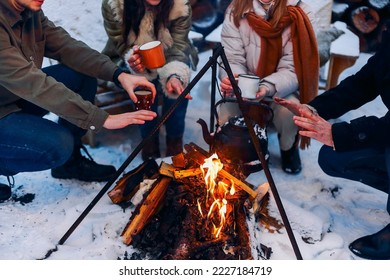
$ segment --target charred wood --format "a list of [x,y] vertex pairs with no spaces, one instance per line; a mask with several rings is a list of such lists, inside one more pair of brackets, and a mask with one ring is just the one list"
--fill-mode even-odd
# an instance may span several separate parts
[[134,169],[126,173],[124,173],[122,177],[118,180],[116,184],[112,190],[107,193],[113,203],[116,204],[122,203],[131,199],[138,190],[139,188],[139,184],[146,178],[151,178],[155,177],[158,173],[158,166],[154,158],[144,162]]

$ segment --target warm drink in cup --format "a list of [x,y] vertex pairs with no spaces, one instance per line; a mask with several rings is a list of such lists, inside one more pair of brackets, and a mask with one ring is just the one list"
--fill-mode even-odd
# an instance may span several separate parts
[[135,109],[138,110],[151,110],[153,96],[151,91],[147,90],[139,90],[134,92],[137,98],[137,102],[135,104]]
[[238,87],[239,87],[241,91],[241,95],[243,98],[252,99],[256,99],[256,94],[259,88],[260,79],[258,76],[247,74],[239,74],[238,79]]
[[165,63],[166,62],[162,43],[159,41],[154,41],[143,44],[139,48],[139,52],[142,60],[142,64],[148,69],[154,69],[162,67]]

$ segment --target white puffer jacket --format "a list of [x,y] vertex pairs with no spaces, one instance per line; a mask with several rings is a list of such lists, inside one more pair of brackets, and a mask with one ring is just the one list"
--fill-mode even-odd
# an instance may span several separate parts
[[[230,66],[234,74],[245,74],[243,73],[255,74],[261,50],[261,40],[259,36],[250,26],[244,15],[240,21],[240,27],[236,27],[230,14],[230,8],[228,8],[225,17],[222,29],[221,38],[221,43],[223,47]],[[278,65],[276,72],[266,77],[262,77],[261,83],[267,86],[270,90],[269,96],[275,96],[284,97],[298,90],[298,83],[293,60],[293,51],[290,26],[283,31],[282,36],[283,53]],[[288,0],[288,6],[295,6],[299,5],[307,14],[312,23],[314,18],[310,8],[307,4],[299,0]],[[253,0],[253,10],[258,16],[265,17],[266,12],[258,0]],[[226,72],[221,67],[219,75],[221,79],[227,76]]]

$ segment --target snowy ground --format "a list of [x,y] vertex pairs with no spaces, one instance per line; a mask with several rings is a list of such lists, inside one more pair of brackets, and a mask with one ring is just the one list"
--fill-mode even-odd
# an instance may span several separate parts
[[[356,258],[348,249],[349,243],[361,236],[373,233],[381,229],[390,222],[389,216],[385,209],[387,195],[362,184],[326,176],[320,169],[317,163],[317,153],[321,145],[313,140],[310,149],[301,152],[303,171],[295,176],[285,174],[281,170],[277,139],[275,133],[270,133],[270,170],[304,260],[351,260]],[[10,200],[0,204],[0,260],[32,260],[44,258],[48,250],[55,248],[59,240],[95,197],[105,183],[84,183],[74,180],[58,180],[51,178],[49,170],[35,173],[22,173],[15,176],[14,197]],[[120,234],[128,221],[134,208],[129,208],[124,211],[112,202],[105,194],[64,244],[59,247],[48,259],[67,260],[114,260],[133,249],[123,244]],[[45,3],[44,10],[55,22],[64,26],[74,35],[100,51],[104,45],[105,37],[100,12],[100,1],[72,1],[58,0]],[[88,147],[95,160],[120,167],[139,142],[139,135],[135,126],[118,131],[102,132],[97,138],[99,145],[95,148]],[[209,70],[191,92],[193,99],[190,103],[187,116],[187,124],[184,143],[193,142],[201,146],[206,147],[196,120],[201,117],[208,122],[209,118],[211,72]],[[252,221],[248,225],[256,234],[255,244],[261,243],[272,248],[271,260],[292,260],[296,259],[289,239],[285,230],[275,233],[271,233]],[[374,102],[344,116],[342,121],[362,115],[382,115],[385,111],[379,99]],[[262,171],[251,175],[247,180],[256,186],[267,181]],[[362,54],[356,65],[342,74],[345,76],[355,71],[365,63],[368,55]],[[198,69],[201,69],[210,56],[211,50],[200,54],[201,60]],[[279,211],[272,198],[269,211],[276,218],[280,218]],[[126,169],[129,170],[141,163],[141,158],[137,157]],[[20,199],[34,198],[28,203],[23,203]]]

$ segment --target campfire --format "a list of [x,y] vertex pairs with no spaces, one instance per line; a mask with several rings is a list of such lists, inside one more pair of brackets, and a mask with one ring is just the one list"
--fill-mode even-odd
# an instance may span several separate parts
[[222,163],[217,154],[210,154],[195,144],[191,143],[184,146],[186,151],[172,157],[172,163],[161,162],[159,167],[154,159],[145,162],[131,172],[125,174],[118,181],[116,185],[108,194],[112,202],[120,205],[125,208],[131,205],[136,206],[131,216],[121,235],[125,244],[133,247],[137,252],[125,256],[126,259],[183,259],[215,260],[269,258],[271,253],[271,249],[261,244],[256,244],[254,249],[251,243],[251,238],[247,223],[255,207],[257,214],[253,216],[258,219],[264,209],[264,195],[268,193],[263,188],[261,193],[246,181],[240,166]]

